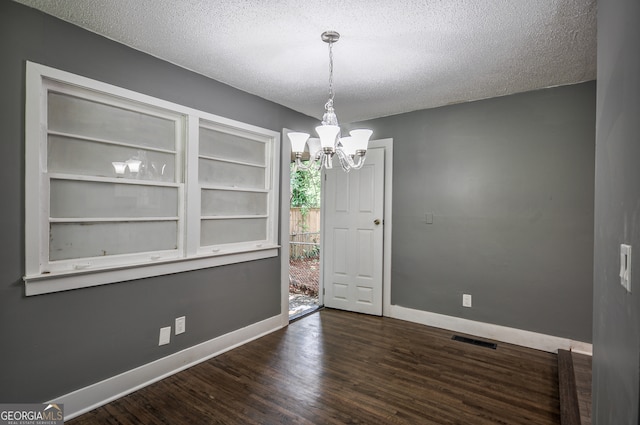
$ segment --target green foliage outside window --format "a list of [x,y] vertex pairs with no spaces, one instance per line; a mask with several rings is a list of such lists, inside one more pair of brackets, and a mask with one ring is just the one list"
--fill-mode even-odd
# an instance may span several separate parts
[[319,208],[321,200],[321,172],[318,170],[310,170],[306,171],[300,170],[294,171],[294,164],[290,164],[290,182],[291,186],[290,203],[290,207],[299,209],[301,217],[295,214],[294,233],[290,235],[291,245],[290,257],[295,259],[308,258],[317,258],[319,254],[319,230],[314,226],[313,230],[309,228],[308,219],[310,210]]
[[294,164],[290,163],[290,170],[291,191],[290,202],[290,206],[296,208],[301,208],[303,214],[310,208],[316,208],[320,207],[321,182],[321,174],[319,170],[312,170],[304,171],[300,170],[294,171]]

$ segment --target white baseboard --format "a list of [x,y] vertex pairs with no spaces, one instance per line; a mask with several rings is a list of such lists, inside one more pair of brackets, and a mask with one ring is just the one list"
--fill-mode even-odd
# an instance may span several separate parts
[[544,334],[486,323],[429,312],[407,308],[391,304],[389,317],[476,336],[549,352],[557,353],[558,349],[571,350],[579,353],[591,355],[592,351],[592,344]]
[[282,328],[282,316],[278,315],[213,339],[128,371],[54,399],[45,403],[64,403],[65,421],[78,416],[183,370],[221,354],[241,345]]
[[591,356],[593,355],[592,349],[592,345],[590,344],[586,344],[588,345],[588,349],[587,350],[583,350],[582,347],[572,347],[571,350],[573,352],[584,355]]

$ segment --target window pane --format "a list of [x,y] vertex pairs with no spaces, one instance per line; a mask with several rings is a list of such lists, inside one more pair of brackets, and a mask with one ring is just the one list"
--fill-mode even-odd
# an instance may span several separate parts
[[[107,177],[124,177],[144,180],[163,181],[175,181],[175,154],[170,154],[125,147],[56,136],[48,136],[48,170],[52,172]],[[134,164],[125,166],[128,161],[139,164],[138,172],[134,172]]]
[[261,165],[265,165],[265,143],[201,127],[200,130],[200,155],[209,156]]
[[201,204],[201,216],[231,215],[267,215],[267,193],[243,192],[220,190],[205,190],[202,191]]
[[49,130],[133,144],[170,150],[175,150],[175,121],[156,117],[145,114],[58,93],[50,92],[48,96],[48,120]]
[[255,189],[265,189],[265,169],[263,168],[211,160],[201,158],[199,161],[199,180],[201,184],[213,184],[225,187],[231,187]]
[[51,223],[50,230],[49,255],[51,261],[78,258],[105,256],[130,253],[165,250],[173,250],[177,248],[177,221],[165,221],[163,222],[136,222],[104,223]]
[[53,218],[144,217],[174,217],[178,215],[178,189],[170,187],[161,187],[142,185],[116,184],[95,182],[62,180],[51,180],[50,214]]
[[201,246],[205,246],[248,241],[257,241],[266,240],[266,227],[267,219],[235,219],[201,220]]

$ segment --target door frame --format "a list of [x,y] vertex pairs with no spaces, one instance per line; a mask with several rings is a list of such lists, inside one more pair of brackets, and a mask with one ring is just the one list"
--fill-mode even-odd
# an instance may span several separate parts
[[[390,316],[391,273],[391,267],[392,207],[393,145],[393,139],[389,138],[385,139],[373,140],[369,142],[369,149],[384,149],[384,186],[383,190],[384,194],[383,215],[383,260],[382,287],[382,316]],[[322,257],[324,252],[324,240],[325,242],[324,232],[326,228],[325,222],[327,215],[326,210],[324,179],[322,179],[321,204],[320,278],[319,287],[320,304],[324,305],[324,265]]]
[[383,311],[383,316],[389,317],[391,313],[391,277],[392,255],[392,205],[393,183],[393,138],[389,138],[371,141],[369,146],[373,148],[383,148],[385,151],[384,190],[383,249]]
[[289,245],[290,197],[291,192],[290,179],[291,147],[287,134],[294,131],[283,127],[281,139],[281,170],[280,181],[281,193],[280,214],[280,248],[281,270],[281,306],[280,323],[283,328],[289,324],[289,273],[290,269],[289,262],[290,249]]
[[[281,323],[283,327],[289,324],[288,304],[289,282],[289,209],[290,179],[289,165],[291,161],[291,147],[286,134],[292,130],[283,127],[281,142],[281,179],[280,231],[281,281]],[[392,200],[393,178],[393,138],[387,138],[369,141],[369,148],[381,148],[385,150],[384,169],[384,207],[383,240],[383,293],[382,306],[383,316],[390,317],[392,238]],[[324,289],[322,258],[325,237],[321,237],[321,259],[319,290],[319,303],[324,304],[323,288]],[[325,208],[324,195],[324,180],[321,191],[321,232],[324,231]]]

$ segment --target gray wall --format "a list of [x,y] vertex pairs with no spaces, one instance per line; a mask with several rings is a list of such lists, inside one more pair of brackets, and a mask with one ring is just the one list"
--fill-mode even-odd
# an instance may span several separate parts
[[[309,127],[316,121],[288,109],[169,64],[18,4],[4,0],[0,4],[0,152],[4,164],[1,168],[0,251],[0,402],[42,402],[280,313],[280,258],[276,258],[184,273],[26,298],[21,277],[24,273],[24,87],[25,61],[29,60],[205,111],[277,131],[285,127],[294,128]],[[171,345],[158,347],[159,327],[172,325],[174,317],[187,316],[187,334],[172,337]]]
[[[640,424],[639,412],[640,392],[640,152],[640,2],[636,0],[599,0],[598,5],[598,72],[595,207],[594,302],[593,333],[594,345],[593,368],[593,423],[604,425]],[[621,243],[632,244],[632,293],[630,294],[619,284],[619,253]]]
[[[392,116],[366,122],[374,131],[374,138],[394,137],[394,149],[392,272],[391,304],[583,341],[591,342],[593,238],[593,192],[595,136],[595,82],[579,84]],[[473,295],[473,308],[462,308],[462,293]],[[433,213],[433,224],[425,224],[425,213]]]

